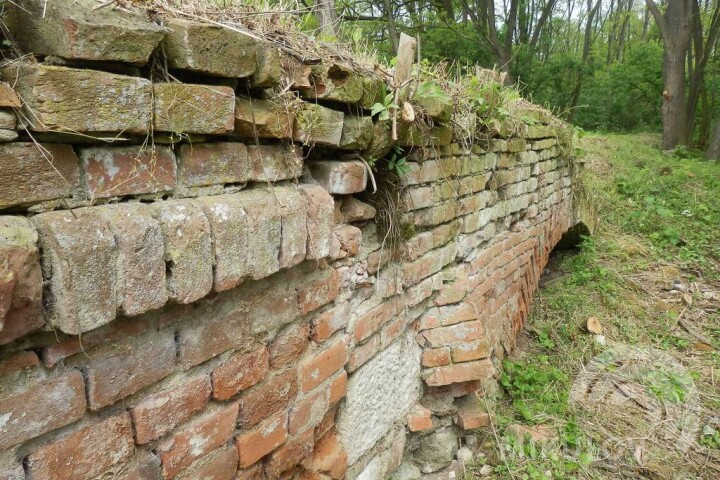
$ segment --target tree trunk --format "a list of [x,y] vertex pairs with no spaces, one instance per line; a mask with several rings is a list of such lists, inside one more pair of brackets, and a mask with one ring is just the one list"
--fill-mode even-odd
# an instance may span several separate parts
[[314,12],[319,24],[320,29],[323,34],[328,36],[335,37],[337,34],[337,28],[338,18],[336,13],[334,0],[318,0],[314,7]]
[[715,161],[720,160],[720,119],[715,125],[711,140],[708,147],[706,151],[706,156],[707,158]]

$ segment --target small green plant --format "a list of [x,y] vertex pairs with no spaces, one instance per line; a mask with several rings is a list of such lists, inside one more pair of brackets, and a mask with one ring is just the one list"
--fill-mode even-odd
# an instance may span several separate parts
[[394,102],[394,92],[390,92],[384,94],[382,98],[382,102],[375,103],[371,107],[371,115],[373,116],[378,115],[378,120],[383,121],[391,119],[391,113],[398,110],[399,106]]
[[712,426],[707,423],[703,428],[702,433],[700,439],[700,444],[713,449],[720,449],[720,432]]
[[388,159],[388,167],[390,171],[395,173],[399,176],[403,175],[410,171],[410,167],[407,163],[407,159],[404,155],[403,147],[395,145],[392,150]]
[[499,381],[511,397],[514,406],[523,420],[534,423],[536,414],[549,412],[558,414],[562,414],[567,407],[567,393],[558,394],[559,389],[555,388],[555,384],[568,382],[568,375],[549,364],[547,356],[539,355],[535,363],[515,362],[509,360],[503,361],[503,372]]
[[692,379],[688,376],[680,373],[667,371],[661,367],[644,372],[642,379],[652,394],[661,400],[676,404],[682,403],[689,392],[692,385]]

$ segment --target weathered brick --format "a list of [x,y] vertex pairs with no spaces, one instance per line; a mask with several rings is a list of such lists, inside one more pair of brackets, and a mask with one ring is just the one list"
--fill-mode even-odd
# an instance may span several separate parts
[[307,214],[307,259],[320,259],[328,256],[330,251],[330,245],[332,236],[334,203],[332,198],[325,189],[318,185],[306,184],[301,184],[299,187],[304,200]]
[[234,125],[235,98],[233,89],[229,87],[175,83],[153,83],[154,105],[154,131],[196,134],[223,134],[233,131]]
[[239,457],[239,464],[241,468],[249,467],[284,443],[288,436],[287,421],[287,412],[283,411],[267,419],[251,430],[243,433],[235,438],[235,444]]
[[152,22],[144,15],[123,9],[107,8],[98,9],[92,0],[60,0],[45,4],[29,0],[20,0],[8,5],[10,12],[7,20],[15,39],[24,51],[43,56],[51,55],[69,59],[124,62],[134,64],[144,64],[165,35],[166,29]]
[[166,265],[164,259],[164,242],[159,222],[152,216],[153,212],[149,206],[140,204],[123,204],[105,208],[100,210],[114,235],[117,248],[117,282],[118,304],[123,314],[131,316],[162,307],[168,299],[166,280]]
[[347,455],[342,446],[335,431],[331,431],[316,442],[310,460],[309,470],[326,474],[333,480],[339,480],[345,478],[348,460]]
[[167,192],[172,190],[176,183],[176,169],[175,158],[172,150],[166,147],[156,147],[149,149],[142,147],[94,147],[80,150],[80,158],[83,164],[88,192],[92,198],[103,198],[136,194]]
[[490,346],[487,339],[482,339],[471,342],[454,345],[452,346],[451,353],[453,362],[457,363],[480,359],[489,357],[490,351]]
[[309,455],[312,451],[314,443],[314,436],[312,428],[304,432],[293,439],[285,442],[285,444],[271,454],[265,463],[266,474],[271,478],[276,478],[292,468]]
[[462,323],[450,326],[440,327],[425,331],[422,334],[432,347],[440,347],[460,342],[466,342],[481,339],[484,333],[484,328],[481,321],[477,320]]
[[422,356],[422,366],[427,367],[435,367],[449,364],[451,360],[450,352],[449,348],[441,347],[443,348],[435,348],[423,351]]
[[239,470],[236,474],[234,480],[258,480],[264,478],[263,463],[257,463],[251,467],[244,469]]
[[282,241],[279,258],[280,268],[287,268],[296,265],[304,260],[307,252],[307,217],[302,195],[298,189],[294,187],[275,187],[272,192],[280,210],[282,227]]
[[439,386],[476,380],[489,379],[495,374],[495,370],[491,361],[487,359],[445,366],[437,367],[425,376],[424,381],[429,386]]
[[327,108],[315,103],[304,103],[296,115],[293,134],[293,139],[304,144],[310,145],[315,144],[337,147],[340,143],[342,136],[344,117],[343,112],[338,111]]
[[329,403],[332,405],[337,404],[335,403],[346,395],[348,379],[347,371],[346,373],[343,369],[336,378],[332,380],[329,389]]
[[358,254],[362,241],[362,231],[357,227],[350,225],[337,225],[334,230],[334,235],[340,243],[341,251],[341,258],[348,256],[354,257]]
[[289,415],[288,429],[290,436],[309,428],[313,428],[321,422],[329,407],[328,398],[328,393],[323,389],[319,389],[307,395],[301,400],[294,402],[291,408]]
[[372,139],[374,129],[371,117],[354,116],[346,115],[344,121],[341,139],[338,148],[350,150],[362,150],[368,147]]
[[457,414],[455,418],[455,423],[464,430],[470,430],[488,426],[490,425],[490,417],[487,411],[482,408],[480,404],[480,400],[471,396],[467,401],[463,402],[458,408]]
[[340,288],[340,277],[336,270],[332,268],[325,268],[319,270],[313,275],[300,284],[297,289],[298,301],[303,314],[309,313],[326,304],[334,300],[338,295]]
[[310,170],[313,178],[331,194],[350,194],[364,191],[367,183],[367,171],[365,165],[359,161],[342,161],[321,160],[310,163]]
[[343,367],[347,360],[348,352],[348,343],[346,339],[342,339],[331,346],[304,361],[301,368],[301,377],[302,391],[307,392],[319,385]]
[[232,436],[234,429],[238,407],[237,402],[206,410],[201,416],[194,419],[174,434],[164,440],[158,445],[157,450],[161,460],[164,478],[172,479],[183,469],[187,467],[199,458],[228,442]]
[[282,71],[280,55],[280,49],[278,45],[274,43],[263,41],[265,42],[258,42],[256,55],[257,67],[251,78],[251,88],[271,88],[280,84],[282,75]]
[[46,317],[53,326],[66,333],[75,334],[91,330],[115,319],[117,306],[116,244],[112,232],[97,209],[79,209],[77,214],[66,212],[53,212],[37,215],[33,219],[39,234],[41,248],[44,253],[44,274],[49,276],[49,301],[46,307]]
[[339,208],[336,208],[335,219],[335,223],[349,223],[369,220],[375,217],[376,213],[376,209],[352,196],[343,196],[338,199]]
[[291,138],[295,116],[291,108],[275,101],[249,98],[245,97],[237,97],[235,103],[235,115],[234,132],[242,137],[251,139],[260,138],[268,138],[287,139]]
[[160,202],[157,212],[163,234],[165,247],[165,259],[168,265],[167,281],[170,297],[179,303],[191,303],[203,297],[211,291],[213,283],[213,258],[211,234],[211,229],[207,218],[200,207],[191,201]]
[[431,416],[432,412],[421,405],[416,405],[407,416],[407,421],[408,429],[412,432],[425,431],[433,428],[433,424]]
[[159,458],[150,452],[145,452],[140,450],[136,450],[132,460],[128,462],[121,472],[116,473],[115,480],[161,480],[161,468]]
[[380,335],[375,335],[361,345],[356,345],[352,350],[349,358],[347,368],[350,373],[352,373],[369,360],[378,352],[380,345]]
[[216,309],[209,307],[201,318],[194,318],[192,322],[187,322],[180,326],[177,335],[178,359],[183,368],[188,368],[201,363],[226,351],[237,347],[244,346],[251,342],[250,325],[245,314],[223,312],[220,308]]
[[220,142],[214,143],[184,144],[180,145],[177,158],[178,170],[178,186],[187,188],[240,183],[246,182],[250,178],[247,148],[243,143]]
[[214,398],[221,400],[226,400],[261,381],[267,375],[268,369],[268,351],[264,346],[258,349],[248,353],[236,353],[213,371],[212,376],[213,394]]
[[[43,324],[41,301],[42,293],[42,278],[39,253],[37,245],[38,235],[34,227],[27,219],[20,217],[0,216],[0,344],[6,343],[21,335]],[[3,329],[6,323],[13,328]]]
[[147,396],[136,405],[129,410],[133,421],[135,433],[135,442],[140,445],[145,444],[160,437],[188,419],[194,414],[203,410],[207,406],[211,391],[210,378],[206,375],[184,380],[163,391]]
[[134,449],[130,417],[126,412],[93,423],[62,437],[54,442],[35,449],[26,458],[26,471],[29,478],[41,480],[90,480],[131,457]]
[[256,46],[259,41],[248,35],[219,26],[207,23],[174,18],[167,20],[166,25],[171,31],[163,42],[164,50],[167,56],[169,67],[195,71],[214,76],[237,78],[247,77],[253,74],[256,68]]
[[4,78],[14,78],[14,89],[23,97],[26,112],[24,116],[29,128],[36,131],[63,131],[86,133],[118,132],[144,134],[149,131],[152,111],[152,83],[144,78],[126,76],[93,70],[15,62],[1,69]]
[[250,180],[258,182],[273,182],[290,179],[299,178],[302,174],[303,162],[302,151],[299,147],[292,144],[273,144],[271,145],[252,145],[248,146],[248,156],[250,168]]
[[381,326],[400,313],[400,306],[397,298],[393,298],[374,308],[357,320],[354,331],[354,338],[356,342],[362,341],[379,330]]
[[83,377],[79,371],[71,371],[64,375],[38,383],[19,393],[5,395],[0,404],[0,417],[4,420],[0,426],[0,449],[6,449],[78,420],[84,415],[86,403],[85,398]]
[[248,275],[255,279],[260,279],[268,276],[280,270],[280,249],[282,244],[281,231],[281,211],[277,208],[268,208],[274,200],[271,192],[258,189],[240,192],[236,195],[246,215],[247,227],[247,240],[244,254],[247,258],[247,267]]
[[347,326],[350,316],[349,303],[343,303],[325,311],[316,317],[312,321],[311,338],[316,342],[321,342],[330,337],[333,333]]
[[271,369],[277,369],[293,361],[303,352],[309,341],[310,329],[310,325],[305,321],[301,321],[300,323],[286,328],[277,335],[269,345],[269,361]]
[[177,478],[179,480],[232,480],[238,467],[238,453],[236,448],[232,446],[220,448],[195,461],[185,470],[180,473]]
[[229,194],[216,196],[201,197],[196,200],[197,204],[201,206],[209,222],[212,235],[214,290],[219,292],[231,289],[241,283],[250,273],[248,245],[251,234],[249,227],[248,217],[244,204],[238,194]]
[[245,392],[240,399],[240,411],[238,417],[238,423],[241,428],[249,428],[278,411],[287,407],[295,399],[298,389],[297,371],[292,369],[273,377]]
[[50,144],[18,143],[0,144],[0,163],[2,167],[0,171],[0,209],[12,206],[31,204],[43,201],[68,198],[79,192],[80,186],[80,163],[70,145]]
[[151,332],[139,337],[128,337],[114,343],[101,346],[84,355],[78,355],[72,359],[71,364],[83,367],[86,373],[89,407],[94,410],[110,405],[158,381],[174,371],[176,351],[173,331],[166,330],[158,332]]

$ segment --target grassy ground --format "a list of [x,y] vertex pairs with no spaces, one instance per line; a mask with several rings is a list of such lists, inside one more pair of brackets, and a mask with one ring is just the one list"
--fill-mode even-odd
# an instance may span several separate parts
[[[495,412],[493,427],[485,434],[484,453],[466,473],[465,478],[526,479],[595,478],[720,479],[720,351],[720,165],[696,158],[683,150],[669,156],[658,151],[659,138],[653,135],[587,135],[581,142],[581,156],[585,163],[584,188],[597,208],[601,221],[596,235],[585,240],[580,251],[557,252],[546,271],[528,323],[513,356],[505,360],[501,400],[490,408]],[[592,317],[602,329],[601,336],[588,332],[588,322]]]

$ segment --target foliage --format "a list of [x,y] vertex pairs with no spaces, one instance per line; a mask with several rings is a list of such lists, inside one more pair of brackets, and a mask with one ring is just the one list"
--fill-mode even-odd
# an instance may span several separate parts
[[547,356],[540,355],[533,363],[515,362],[507,360],[503,362],[503,371],[500,382],[512,399],[514,407],[525,421],[535,422],[537,413],[550,410],[560,413],[566,409],[567,395],[558,395],[553,384],[560,383],[564,384],[568,382],[568,376],[563,372],[551,366]]

